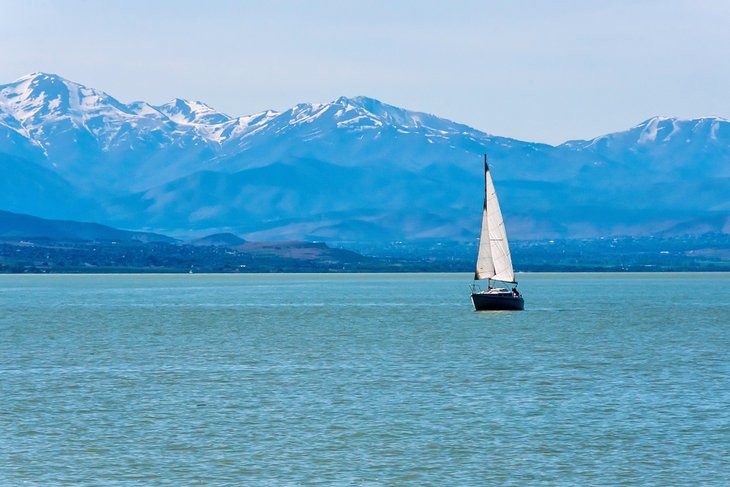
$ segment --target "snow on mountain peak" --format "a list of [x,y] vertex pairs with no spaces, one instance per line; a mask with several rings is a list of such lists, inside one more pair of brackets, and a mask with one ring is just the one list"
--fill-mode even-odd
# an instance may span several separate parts
[[224,123],[233,119],[225,114],[218,112],[208,105],[199,101],[192,101],[177,98],[165,104],[155,107],[159,111],[178,124],[193,125],[211,125]]
[[66,84],[73,83],[60,76],[52,73],[38,72],[33,72],[17,79],[9,85],[20,85],[25,83],[29,86],[37,89],[41,89],[52,86],[55,84]]
[[[87,154],[96,151],[140,151],[169,145],[188,151],[193,147],[210,152],[223,159],[244,148],[278,143],[284,140],[295,140],[299,143],[318,140],[327,141],[352,136],[359,140],[381,137],[401,140],[405,137],[419,137],[428,143],[453,143],[454,136],[473,143],[492,136],[460,124],[426,113],[407,110],[365,96],[341,97],[326,103],[302,103],[281,112],[269,111],[233,118],[214,109],[205,103],[177,98],[156,107],[145,102],[122,103],[103,92],[65,79],[55,74],[37,72],[26,75],[11,83],[0,86],[0,129],[6,127],[13,131],[8,137],[18,136],[43,149],[50,160],[77,160],[77,154]],[[730,129],[730,122],[718,116],[687,120],[667,117],[653,117],[627,130],[605,135],[589,141],[569,141],[566,146],[577,150],[596,144],[620,147],[666,143],[671,141],[684,143],[688,140],[704,136],[709,141],[726,139]]]
[[658,116],[651,119],[641,124],[642,128],[638,141],[641,144],[649,142],[653,142],[656,140],[657,134],[664,127],[660,127],[661,123],[667,120],[667,117],[662,117]]
[[686,144],[696,137],[706,137],[712,141],[718,140],[720,133],[730,133],[730,120],[716,116],[709,116],[694,118],[683,118],[664,116],[654,116],[626,130],[607,134],[588,140],[575,140],[564,143],[566,147],[579,150],[585,148],[598,145],[607,145],[611,144],[622,147],[634,144],[644,145],[653,144],[663,144],[674,142]]
[[[302,131],[298,136],[308,140],[325,137],[334,130],[355,132],[389,130],[401,133],[419,133],[434,137],[443,137],[447,134],[475,134],[474,129],[428,114],[406,110],[364,96],[348,97],[342,96],[329,103],[302,103],[282,112],[270,111],[234,118],[217,111],[203,102],[177,98],[158,106],[142,102],[122,103],[105,93],[65,79],[55,74],[36,72],[22,77],[12,83],[0,86],[0,122],[44,148],[49,142],[47,131],[49,124],[65,123],[64,128],[56,130],[77,130],[91,134],[103,150],[109,150],[113,146],[134,146],[134,139],[154,139],[153,143],[210,144],[215,151],[223,144],[239,140],[235,145],[241,148],[253,134],[267,133],[274,138],[293,130]],[[181,138],[189,139],[193,142],[181,142]]]
[[26,126],[42,123],[51,119],[69,118],[83,124],[83,120],[89,118],[90,114],[99,114],[110,110],[125,113],[129,115],[133,114],[125,105],[103,92],[65,79],[58,75],[40,72],[35,72],[20,78],[12,83],[0,86],[0,107],[6,112],[10,112]]
[[696,136],[709,136],[710,139],[715,140],[721,127],[730,125],[727,119],[712,116],[687,119],[663,116],[655,116],[643,122],[628,131],[630,132],[639,131],[637,143],[644,144],[652,142],[669,142],[676,138],[686,142]]
[[289,117],[288,126],[311,126],[315,123],[318,128],[332,127],[343,130],[361,131],[376,130],[387,128],[403,133],[424,133],[438,137],[448,133],[455,134],[477,134],[474,129],[430,114],[411,111],[391,105],[386,104],[378,100],[364,96],[348,97],[342,96],[331,102],[327,103],[309,103],[299,104],[283,114]]

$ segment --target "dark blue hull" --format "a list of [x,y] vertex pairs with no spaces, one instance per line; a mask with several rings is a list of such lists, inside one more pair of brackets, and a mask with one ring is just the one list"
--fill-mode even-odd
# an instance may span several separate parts
[[509,294],[499,294],[473,293],[471,296],[476,311],[489,310],[524,310],[524,299],[520,296],[516,296]]

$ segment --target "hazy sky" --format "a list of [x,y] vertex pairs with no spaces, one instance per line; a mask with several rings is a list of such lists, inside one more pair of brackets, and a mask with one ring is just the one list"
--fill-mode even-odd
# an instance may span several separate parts
[[47,71],[102,90],[125,102],[141,100],[160,104],[174,97],[201,100],[230,115],[243,115],[270,109],[283,110],[298,102],[325,102],[344,96],[366,95],[402,107],[436,114],[494,134],[553,144],[628,128],[654,115],[689,117],[708,115],[730,116],[730,0],[496,1],[286,1],[78,0],[0,0],[0,83],[9,82],[32,71]]

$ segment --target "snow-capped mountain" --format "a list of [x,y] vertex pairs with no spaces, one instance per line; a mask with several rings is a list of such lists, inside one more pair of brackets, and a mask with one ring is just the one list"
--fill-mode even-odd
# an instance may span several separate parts
[[[341,164],[359,164],[352,156],[363,157],[367,151],[370,158],[387,159],[390,155],[381,151],[390,142],[451,146],[455,137],[462,143],[478,144],[490,138],[481,132],[434,116],[405,110],[362,97],[350,99],[343,97],[331,103],[301,104],[283,112],[272,111],[234,118],[216,111],[204,103],[177,99],[158,107],[144,102],[123,103],[103,92],[64,79],[54,74],[34,73],[0,88],[0,122],[11,145],[24,147],[17,151],[12,147],[2,147],[3,151],[44,162],[69,181],[83,187],[124,189],[116,185],[120,178],[133,176],[136,187],[167,182],[202,169],[233,171],[269,164],[287,158],[314,156]],[[374,140],[379,140],[376,150],[372,150]],[[348,146],[349,151],[342,152],[343,145]]]
[[[161,178],[175,178],[182,172],[196,170],[200,160],[211,157],[213,144],[197,120],[221,120],[225,115],[216,116],[201,106],[190,104],[189,112],[175,111],[175,103],[156,108],[144,102],[122,103],[106,93],[64,79],[56,75],[41,73],[33,73],[7,85],[0,86],[0,111],[7,139],[15,141],[19,135],[31,143],[35,150],[18,153],[12,145],[7,151],[43,163],[71,183],[87,190],[111,189],[117,191],[128,190],[128,177],[141,186],[155,183]],[[181,123],[180,118],[192,117],[193,123]]]
[[176,99],[158,106],[139,101],[126,104],[103,92],[51,74],[32,73],[0,88],[0,209],[32,213],[45,217],[95,220],[112,225],[180,234],[230,229],[253,238],[320,238],[329,240],[408,239],[422,238],[471,239],[477,234],[481,203],[481,153],[489,153],[512,238],[652,233],[692,227],[692,221],[713,221],[712,230],[730,232],[730,122],[718,117],[689,120],[655,117],[627,130],[586,141],[571,141],[556,147],[494,136],[433,115],[405,110],[367,97],[341,98],[328,103],[303,103],[286,110],[231,117],[199,101]]
[[730,129],[729,120],[719,117],[706,117],[695,119],[683,119],[661,116],[655,116],[627,130],[597,137],[589,141],[576,141],[565,144],[575,148],[584,148],[597,146],[620,145],[624,146],[633,144],[646,146],[654,144],[690,144],[699,139],[711,143],[720,143],[729,136],[726,131]]

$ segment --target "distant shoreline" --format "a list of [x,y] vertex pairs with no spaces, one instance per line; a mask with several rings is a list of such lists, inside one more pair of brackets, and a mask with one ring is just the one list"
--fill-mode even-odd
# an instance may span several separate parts
[[[223,243],[152,242],[107,240],[63,240],[48,238],[0,238],[0,274],[161,274],[208,273],[213,274],[264,273],[414,273],[473,272],[476,256],[475,243],[430,241],[355,244],[334,246],[321,242],[248,242],[238,245]],[[722,234],[695,237],[643,238],[629,237],[598,239],[517,241],[511,242],[513,265],[518,272],[730,272],[730,236]]]

